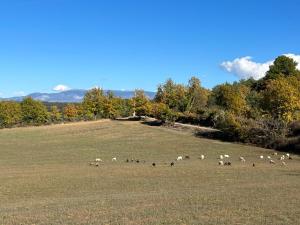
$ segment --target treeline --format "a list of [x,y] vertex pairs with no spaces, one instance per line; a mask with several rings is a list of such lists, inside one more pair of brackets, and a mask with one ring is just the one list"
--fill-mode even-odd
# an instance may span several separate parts
[[0,102],[0,127],[8,127],[32,125],[39,125],[71,121],[90,120],[95,120],[103,118],[111,118],[126,117],[134,114],[138,116],[152,116],[164,122],[172,123],[176,121],[214,127],[222,131],[221,139],[244,142],[270,148],[277,148],[300,149],[300,72],[297,68],[297,63],[292,59],[285,56],[279,56],[270,67],[265,77],[259,80],[242,80],[231,84],[227,83],[219,85],[210,90],[203,88],[198,78],[192,77],[187,84],[177,84],[170,79],[158,86],[156,95],[153,100],[149,100],[142,90],[136,90],[133,99],[123,99],[116,97],[110,92],[106,94],[100,89],[96,88],[87,92],[82,103],[62,105],[44,104],[29,98],[24,99],[21,103],[13,102]]
[[175,84],[172,80],[168,80],[164,84],[159,86],[153,105],[152,115],[162,118],[164,120],[185,122],[211,126],[217,128],[223,132],[217,137],[226,140],[252,143],[263,147],[300,151],[300,72],[297,68],[297,63],[292,59],[285,56],[279,56],[270,67],[265,77],[257,81],[252,79],[244,80],[231,84],[227,83],[219,85],[210,90],[205,89],[201,87],[200,80],[194,77],[190,79],[188,85]]
[[187,85],[177,84],[170,79],[163,84],[159,85],[154,101],[149,101],[140,93],[135,101],[140,103],[136,105],[136,110],[138,115],[149,115],[168,122],[172,122],[176,121],[214,127],[223,132],[217,134],[219,138],[229,141],[236,141],[255,144],[263,147],[281,149],[300,152],[300,72],[297,68],[297,63],[292,59],[285,56],[279,56],[270,67],[265,77],[259,80],[250,79],[246,80],[241,80],[232,84],[227,83],[215,86],[211,91],[202,87],[199,79],[195,77],[191,78]]
[[61,103],[43,103],[29,97],[24,99],[22,102],[6,101],[0,102],[0,128],[7,128],[21,126],[35,126],[67,122],[94,120],[104,118],[109,118],[113,119],[119,117],[129,116],[131,112],[130,100],[116,97],[110,92],[105,96],[104,93],[101,89],[96,88],[87,92],[82,103],[71,103],[67,104]]

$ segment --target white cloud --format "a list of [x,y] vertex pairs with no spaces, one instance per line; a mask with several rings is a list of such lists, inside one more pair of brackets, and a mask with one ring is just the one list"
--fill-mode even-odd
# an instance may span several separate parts
[[[232,61],[226,61],[222,63],[221,62],[221,67],[227,71],[227,72],[232,73],[238,77],[238,78],[245,79],[251,78],[251,77],[257,80],[265,76],[266,72],[269,70],[269,66],[273,64],[274,60],[272,60],[262,63],[254,62],[250,56],[246,56],[246,57],[237,58]],[[289,57],[294,59],[298,64],[297,68],[300,69],[300,55],[290,54],[283,54]]]
[[55,91],[61,92],[66,91],[71,89],[69,87],[65,85],[60,84],[56,86],[52,89]]
[[300,55],[297,55],[290,53],[284,55],[288,57],[295,59],[293,60],[296,61],[298,63],[297,68],[299,71],[300,69]]
[[237,58],[232,61],[226,61],[222,63],[221,62],[221,67],[225,69],[226,71],[234,74],[238,77],[242,79],[246,79],[251,77],[255,79],[259,79],[265,76],[266,71],[268,71],[269,67],[273,62],[274,61],[270,61],[263,63],[258,63],[254,62],[250,56],[245,56],[247,57]]

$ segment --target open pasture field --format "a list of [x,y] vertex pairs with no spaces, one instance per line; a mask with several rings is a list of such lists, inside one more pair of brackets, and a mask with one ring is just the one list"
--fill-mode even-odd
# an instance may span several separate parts
[[[286,167],[281,165],[275,156],[276,165],[271,165],[265,160],[259,160],[260,155],[272,155],[273,151],[249,146],[227,143],[195,137],[191,134],[158,127],[152,127],[135,122],[125,122],[104,120],[102,121],[40,127],[10,129],[0,130],[0,224],[10,225],[15,224],[98,224],[130,224],[134,225],[181,224],[225,225],[242,224],[295,225],[300,224],[300,157],[292,155],[293,160],[288,160]],[[221,154],[229,154],[233,166],[219,166],[217,157]],[[174,168],[169,165],[179,155],[189,155],[191,159],[175,162]],[[127,157],[146,161],[146,163],[125,163]],[[97,157],[104,161],[97,167],[88,164]],[[245,156],[246,163],[239,162],[239,156]],[[202,153],[206,156],[205,160],[198,159]],[[117,157],[117,162],[111,162],[112,157]],[[152,167],[152,162],[156,162],[156,167]],[[257,166],[252,167],[253,161]]]

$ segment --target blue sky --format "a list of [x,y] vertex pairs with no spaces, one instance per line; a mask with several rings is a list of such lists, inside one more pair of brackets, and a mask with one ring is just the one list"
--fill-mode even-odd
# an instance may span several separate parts
[[[96,85],[108,89],[128,89],[142,88],[146,90],[156,90],[157,85],[170,77],[179,83],[186,83],[189,77],[195,75],[201,79],[203,86],[210,88],[226,81],[231,82],[247,75],[240,74],[245,65],[262,67],[259,63],[265,63],[282,54],[292,53],[296,55],[300,55],[300,1],[296,0],[261,0],[243,1],[237,0],[211,1],[139,0],[108,1],[94,0],[1,0],[0,6],[0,97],[37,92],[50,92],[58,83],[73,88],[89,88]],[[232,60],[252,55],[241,62]],[[226,66],[220,66],[223,61],[230,61]]]

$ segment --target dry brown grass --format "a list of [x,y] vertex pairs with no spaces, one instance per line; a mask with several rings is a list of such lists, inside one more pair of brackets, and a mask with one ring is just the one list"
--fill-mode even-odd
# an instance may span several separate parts
[[[135,225],[146,224],[246,224],[295,225],[299,224],[300,206],[300,159],[295,155],[286,168],[278,164],[272,165],[258,159],[259,154],[271,155],[272,151],[264,149],[197,138],[190,134],[159,127],[151,127],[134,122],[103,121],[43,127],[0,130],[0,224],[131,224]],[[226,153],[231,155],[232,167],[218,167],[216,156]],[[168,164],[179,155],[189,155],[191,159],[176,163],[172,168]],[[104,160],[100,167],[89,166],[89,161],[99,157]],[[146,163],[124,163],[127,158],[135,158],[146,161]],[[244,165],[238,161],[238,156],[244,156],[247,161]],[[208,158],[202,161],[197,158],[204,153]],[[118,157],[118,162],[110,162],[113,156]],[[158,164],[154,169],[151,165],[152,161]],[[256,162],[256,168],[252,167],[252,162]]]

